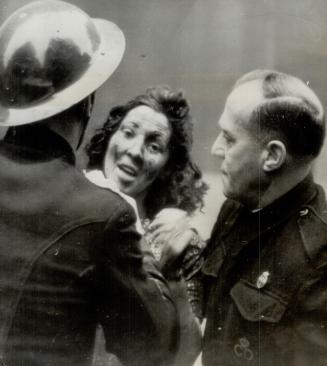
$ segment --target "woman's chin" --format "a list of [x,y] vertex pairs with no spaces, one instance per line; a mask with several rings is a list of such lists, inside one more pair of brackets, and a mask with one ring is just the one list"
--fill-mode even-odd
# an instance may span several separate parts
[[134,198],[136,197],[136,193],[134,188],[131,182],[123,181],[118,181],[117,184],[118,187],[121,192]]
[[127,174],[119,173],[121,174],[116,174],[111,176],[113,181],[114,181],[120,191],[126,194],[130,194],[130,192],[133,192],[133,188],[135,179],[135,177],[128,176]]
[[143,196],[142,190],[138,189],[140,186],[136,184],[137,182],[129,177],[127,178],[129,179],[125,179],[125,177],[119,176],[115,176],[114,178],[114,182],[115,182],[118,189],[123,193],[135,199],[136,200],[141,196]]

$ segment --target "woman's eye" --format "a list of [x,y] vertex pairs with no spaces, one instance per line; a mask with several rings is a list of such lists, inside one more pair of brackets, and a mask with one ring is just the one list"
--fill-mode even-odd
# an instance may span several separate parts
[[134,133],[133,130],[132,130],[128,128],[124,128],[121,130],[125,137],[132,137]]
[[152,143],[148,145],[149,150],[154,153],[158,153],[162,151],[161,145]]

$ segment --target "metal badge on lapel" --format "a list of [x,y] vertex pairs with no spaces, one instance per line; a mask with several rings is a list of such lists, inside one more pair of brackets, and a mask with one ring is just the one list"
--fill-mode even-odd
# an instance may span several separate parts
[[257,288],[260,289],[262,288],[267,284],[270,273],[268,271],[264,271],[258,278],[256,284]]

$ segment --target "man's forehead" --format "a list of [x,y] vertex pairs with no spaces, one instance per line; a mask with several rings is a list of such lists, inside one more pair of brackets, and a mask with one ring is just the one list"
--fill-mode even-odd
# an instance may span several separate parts
[[230,110],[233,113],[237,114],[241,113],[245,117],[246,115],[250,116],[255,108],[260,104],[264,102],[265,99],[263,95],[262,86],[262,80],[253,80],[235,87],[228,97],[226,103],[226,109]]

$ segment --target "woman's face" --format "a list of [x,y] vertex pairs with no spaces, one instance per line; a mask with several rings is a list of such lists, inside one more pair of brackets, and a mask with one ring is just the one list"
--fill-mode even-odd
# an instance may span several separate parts
[[167,117],[163,114],[158,112],[147,106],[142,105],[130,110],[121,123],[118,129],[111,138],[108,145],[105,157],[104,165],[105,175],[114,181],[122,192],[136,198],[143,198],[147,189],[161,172],[165,165],[169,157],[169,145],[171,134],[171,129]]

